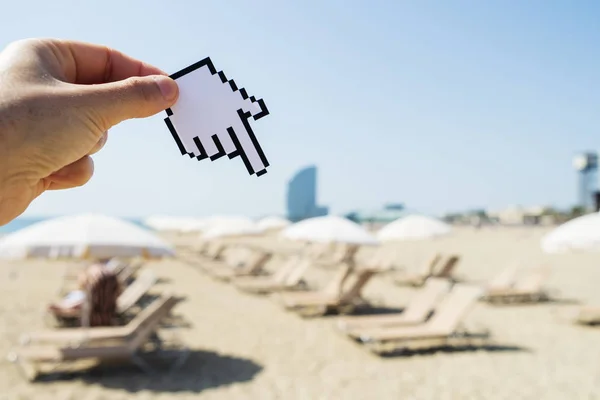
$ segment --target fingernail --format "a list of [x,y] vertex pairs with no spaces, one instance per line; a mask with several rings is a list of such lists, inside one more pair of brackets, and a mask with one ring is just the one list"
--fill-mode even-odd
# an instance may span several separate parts
[[177,97],[178,91],[178,86],[174,80],[166,76],[155,76],[154,79],[156,83],[159,88],[164,99],[169,102],[173,101]]

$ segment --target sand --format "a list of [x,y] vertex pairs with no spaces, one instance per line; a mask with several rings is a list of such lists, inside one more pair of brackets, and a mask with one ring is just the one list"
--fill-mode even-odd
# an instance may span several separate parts
[[[467,280],[481,282],[490,278],[508,263],[520,259],[526,264],[546,263],[553,269],[549,287],[557,290],[560,301],[541,304],[499,307],[479,303],[467,318],[468,325],[490,329],[495,345],[483,349],[459,351],[442,351],[386,358],[378,357],[338,333],[334,326],[335,317],[305,320],[285,311],[272,299],[242,294],[228,284],[213,281],[188,264],[175,260],[155,262],[148,265],[162,278],[155,291],[173,290],[187,299],[174,309],[183,324],[175,331],[191,349],[190,358],[174,376],[162,375],[149,377],[130,366],[106,366],[71,375],[50,375],[35,383],[26,383],[14,366],[3,358],[0,362],[0,399],[196,399],[421,399],[600,399],[600,328],[587,328],[574,325],[568,319],[578,307],[577,302],[600,305],[600,258],[589,254],[550,256],[539,251],[539,240],[547,228],[488,228],[480,230],[461,228],[451,237],[430,241],[394,245],[398,264],[413,268],[436,251],[457,253],[463,257],[457,272]],[[42,311],[46,303],[55,297],[66,265],[58,262],[29,261],[1,264],[0,269],[0,314],[1,318],[0,353],[5,356],[17,343],[20,334],[43,327]],[[389,276],[380,276],[370,283],[365,296],[380,305],[402,308],[415,290],[393,285]],[[317,286],[333,274],[333,270],[314,268],[308,274],[309,284]]]

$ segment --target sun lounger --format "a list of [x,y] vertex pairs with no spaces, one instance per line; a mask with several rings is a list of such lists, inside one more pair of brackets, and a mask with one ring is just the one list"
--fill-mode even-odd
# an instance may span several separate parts
[[[293,292],[287,293],[279,293],[280,300],[286,309],[296,311],[303,316],[309,317],[323,315],[329,311],[334,311],[344,314],[352,312],[356,306],[365,303],[361,296],[361,291],[375,274],[382,271],[374,269],[361,269],[356,271],[350,272],[350,267],[344,264],[338,273],[326,288],[321,291]],[[347,282],[343,282],[348,274]]]
[[47,309],[48,313],[54,316],[57,321],[64,325],[75,323],[79,325],[88,324],[91,326],[109,326],[114,324],[116,315],[117,303],[117,299],[121,291],[121,285],[116,275],[113,271],[106,269],[102,264],[92,264],[85,270],[80,283],[82,286],[81,291],[74,292],[79,295],[78,301],[74,301],[69,296],[61,301],[49,305]]
[[[10,361],[16,363],[27,378],[31,380],[37,376],[41,365],[48,364],[58,366],[66,362],[87,359],[110,360],[131,360],[142,369],[147,372],[151,372],[152,368],[139,357],[143,346],[154,339],[160,323],[170,312],[177,303],[177,299],[171,295],[165,295],[158,299],[142,312],[125,327],[70,328],[53,331],[31,333],[25,336],[22,341],[22,345],[7,356]],[[174,367],[182,364],[188,352],[184,351]],[[154,340],[153,344],[159,348],[163,344],[158,340]]]
[[341,318],[336,322],[339,329],[351,336],[355,336],[362,329],[381,326],[406,326],[419,324],[425,322],[440,300],[450,289],[452,284],[448,279],[438,278],[428,278],[423,288],[419,290],[410,300],[403,312],[384,315],[371,315],[353,316]]
[[258,275],[263,269],[266,263],[271,259],[272,255],[271,253],[263,252],[251,252],[249,256],[245,259],[240,261],[238,264],[233,267],[228,267],[224,265],[207,270],[210,275],[218,280],[227,281],[235,277],[244,276],[251,276]]
[[514,284],[516,280],[519,269],[519,263],[513,263],[504,269],[498,274],[488,283],[486,287],[486,291],[495,292],[510,289]]
[[139,275],[119,296],[117,299],[117,314],[122,315],[124,314],[138,303],[145,294],[153,287],[157,280],[156,274],[151,270],[148,269],[139,274]]
[[290,257],[287,261],[270,276],[262,276],[240,277],[233,280],[234,285],[239,289],[248,293],[263,294],[281,291],[300,289],[306,287],[302,278],[305,272],[313,262],[308,259],[296,257]]
[[441,263],[439,268],[434,268],[433,272],[431,276],[435,277],[444,278],[451,278],[460,260],[460,256],[455,255],[451,255],[444,261],[446,262]]
[[545,301],[549,299],[550,295],[548,291],[543,288],[544,284],[549,276],[550,270],[545,267],[532,268],[525,276],[517,280],[512,287],[498,290],[488,290],[483,298],[483,300],[493,303],[515,303],[532,302]]
[[[121,283],[127,283],[132,276],[140,269],[144,262],[138,262],[131,263],[125,260],[114,257],[104,264],[104,265],[108,270],[115,274]],[[82,264],[77,266],[77,268],[68,268],[63,276],[62,282],[58,290],[58,294],[61,295],[65,293],[69,284],[76,280],[89,268],[90,264]]]
[[215,260],[220,260],[222,257],[224,253],[227,248],[227,244],[220,242],[216,242],[212,243],[209,243],[206,248],[204,255],[210,259]]
[[418,325],[399,327],[392,326],[388,327],[369,328],[355,333],[356,337],[372,351],[379,354],[401,350],[411,350],[423,348],[431,348],[450,345],[460,345],[471,344],[475,341],[489,339],[489,332],[469,332],[462,328],[462,321],[467,313],[481,295],[483,290],[479,287],[465,284],[456,284],[451,291],[440,303],[436,308],[434,315],[425,323]]
[[145,264],[145,262],[141,260],[136,261],[122,264],[115,271],[117,277],[121,283],[125,284],[129,283],[131,279],[135,277],[135,276],[142,268]]
[[316,261],[317,264],[325,266],[335,266],[340,264],[344,262],[350,253],[355,253],[356,251],[355,246],[349,245],[344,245],[340,244],[332,251],[328,251],[318,257]]
[[393,269],[394,265],[395,253],[391,252],[390,250],[383,247],[379,247],[367,258],[361,257],[356,263],[362,267],[368,268],[387,269]]
[[581,325],[600,325],[600,306],[584,306],[586,307],[581,307],[578,311],[576,316],[574,320],[575,323]]
[[[115,317],[121,317],[140,301],[140,300],[153,286],[156,282],[157,278],[154,272],[150,270],[145,270],[139,275],[137,279],[118,295],[116,302],[116,312]],[[78,324],[81,318],[82,308],[77,306],[83,299],[68,298],[76,296],[67,296],[67,297],[49,308],[49,311],[61,325],[65,325],[72,326]],[[80,291],[76,291],[72,293],[78,297],[82,294],[85,298],[85,293]]]
[[425,281],[429,277],[433,274],[435,268],[442,259],[442,256],[438,253],[421,266],[420,270],[416,273],[412,273],[406,272],[401,273],[394,281],[397,285],[404,286],[421,286]]

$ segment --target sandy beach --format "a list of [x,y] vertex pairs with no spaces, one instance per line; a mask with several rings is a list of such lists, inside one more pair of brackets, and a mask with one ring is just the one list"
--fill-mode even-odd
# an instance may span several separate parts
[[[3,357],[0,363],[0,399],[190,399],[195,398],[220,399],[479,399],[600,399],[600,328],[586,328],[572,324],[569,319],[579,304],[600,304],[600,263],[594,254],[544,255],[539,248],[539,239],[549,228],[458,228],[453,235],[435,240],[390,245],[397,253],[397,263],[413,270],[434,252],[456,253],[462,257],[456,273],[467,281],[484,282],[509,263],[520,259],[526,265],[548,264],[553,271],[548,286],[557,292],[557,301],[531,305],[493,306],[480,302],[467,318],[467,324],[491,330],[493,345],[475,350],[440,351],[381,358],[343,336],[335,328],[335,316],[306,320],[284,310],[273,298],[242,294],[229,284],[213,281],[193,266],[179,260],[156,261],[148,264],[161,278],[153,292],[171,290],[186,299],[174,309],[180,324],[176,331],[191,351],[186,364],[172,376],[149,377],[132,366],[101,366],[82,373],[46,376],[34,383],[25,382],[15,366]],[[4,357],[17,344],[20,334],[45,327],[42,314],[45,305],[56,297],[66,265],[62,262],[26,261],[2,263],[0,267],[0,313],[1,319],[0,351]],[[366,288],[365,295],[379,307],[402,308],[416,289],[395,286],[389,274],[375,278]],[[315,267],[306,274],[309,285],[319,287],[333,274],[335,270]]]

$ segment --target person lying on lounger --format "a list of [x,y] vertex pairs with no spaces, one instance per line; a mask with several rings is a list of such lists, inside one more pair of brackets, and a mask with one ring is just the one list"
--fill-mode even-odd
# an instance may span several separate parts
[[[117,299],[121,291],[121,287],[115,273],[102,264],[93,264],[84,271],[80,276],[78,282],[78,289],[71,292],[58,302],[50,305],[47,309],[60,320],[71,319],[77,319],[81,324],[84,314],[84,308],[87,308],[90,326],[108,326],[112,325],[116,312],[116,307]],[[88,293],[90,297],[88,300]]]

